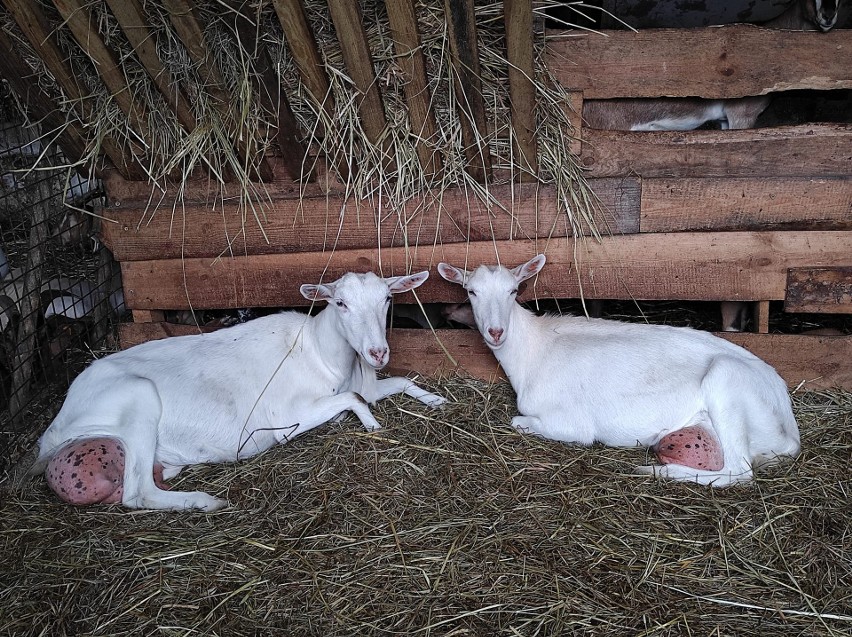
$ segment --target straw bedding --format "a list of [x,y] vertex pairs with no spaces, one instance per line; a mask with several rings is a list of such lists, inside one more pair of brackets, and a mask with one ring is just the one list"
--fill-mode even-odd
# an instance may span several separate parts
[[434,412],[407,398],[386,400],[374,410],[385,429],[366,434],[353,419],[327,426],[246,462],[190,468],[172,485],[185,489],[202,489],[228,498],[234,507],[215,514],[132,512],[115,506],[80,509],[58,503],[40,478],[4,494],[0,510],[3,562],[0,566],[0,634],[9,635],[442,635],[846,635],[852,626],[852,543],[850,500],[852,461],[852,393],[808,393],[793,398],[802,431],[803,452],[795,462],[766,470],[752,485],[721,490],[627,476],[631,466],[648,460],[643,449],[576,448],[516,433],[507,424],[515,409],[510,388],[454,377],[434,384],[452,403]]

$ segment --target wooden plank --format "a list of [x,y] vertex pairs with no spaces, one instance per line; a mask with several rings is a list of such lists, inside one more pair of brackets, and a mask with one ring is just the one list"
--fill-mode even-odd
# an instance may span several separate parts
[[301,76],[302,81],[318,107],[324,110],[328,119],[334,115],[334,100],[329,85],[329,81],[324,68],[324,63],[317,47],[313,32],[307,21],[301,0],[273,0],[273,5],[283,30],[288,47]]
[[234,112],[231,105],[235,102],[231,97],[226,87],[223,77],[213,63],[214,57],[210,52],[202,29],[195,13],[194,0],[163,0],[163,4],[169,15],[172,26],[186,49],[195,67],[207,93],[212,97],[212,102],[232,130],[228,132],[234,136],[233,143],[245,165],[249,167],[249,171],[261,180],[268,181],[274,177],[271,165],[265,157],[259,156],[256,142],[250,131],[240,129],[241,116]]
[[769,301],[758,301],[753,303],[753,311],[755,327],[755,331],[762,334],[765,334],[769,332],[769,321],[770,305]]
[[288,176],[293,180],[313,179],[312,163],[306,160],[307,148],[300,140],[298,124],[286,95],[282,90],[280,79],[274,71],[272,62],[266,46],[258,36],[262,5],[254,5],[247,0],[230,0],[229,4],[233,9],[233,30],[243,49],[251,60],[254,72],[251,77],[254,90],[260,97],[261,104],[270,112],[277,114],[277,130],[275,138]]
[[531,0],[504,0],[504,15],[511,109],[511,120],[514,133],[513,142],[515,160],[522,170],[519,176],[524,179],[537,179],[538,171],[536,136],[536,101],[533,41],[533,25]]
[[123,72],[113,51],[105,44],[92,20],[89,10],[83,0],[52,0],[54,4],[80,47],[90,58],[96,71],[110,93],[112,98],[127,118],[136,133],[150,144],[151,136],[148,126],[146,111],[142,102],[133,100],[132,91],[128,85]]
[[[852,337],[735,333],[721,333],[716,335],[742,346],[775,367],[790,388],[810,390],[838,388],[852,390],[852,367],[847,363],[852,357]],[[496,360],[485,345],[479,333],[473,330],[436,330],[437,338],[425,330],[408,330],[394,329],[389,332],[390,363],[385,371],[389,374],[404,374],[415,373],[429,377],[443,377],[456,372],[491,382],[506,379]],[[160,323],[138,324],[125,323],[119,326],[121,345],[123,350],[140,343],[165,337],[200,333],[198,327]],[[437,339],[458,363],[458,367],[448,358]]]
[[841,28],[827,33],[782,31],[743,25],[689,29],[648,29],[637,32],[607,31],[604,35],[550,32],[545,57],[547,66],[560,83],[568,89],[583,91],[586,99],[605,99],[621,97],[676,97],[733,98],[794,89],[814,89],[823,90],[852,88],[852,32]]
[[159,310],[132,310],[133,321],[138,324],[158,324],[164,320],[164,312]]
[[852,180],[847,177],[815,179],[799,177],[774,178],[769,176],[748,178],[683,178],[677,179],[651,178],[642,180],[640,228],[642,232],[668,232],[698,230],[798,230],[852,230]]
[[456,107],[459,115],[468,173],[479,181],[491,180],[491,158],[487,143],[486,111],[483,97],[474,8],[474,0],[444,0],[445,12],[455,81]]
[[[87,90],[77,82],[75,74],[58,44],[55,32],[38,4],[33,2],[17,2],[13,0],[1,0],[23,33],[69,101],[73,102],[75,111],[80,113],[82,121],[89,121],[93,116],[93,103]],[[102,147],[114,166],[125,178],[142,179],[147,176],[135,158],[128,154],[109,136],[101,140]]]
[[813,268],[792,268],[788,270],[786,294],[784,308],[786,312],[840,313],[845,314],[852,314],[852,267],[839,267]]
[[39,121],[41,132],[45,140],[56,140],[69,163],[74,164],[81,160],[85,153],[86,144],[83,128],[73,115],[69,117],[60,111],[52,97],[43,91],[36,81],[29,81],[32,71],[20,55],[17,48],[5,31],[0,30],[0,48],[4,53],[0,58],[0,76],[7,80],[10,87],[26,107],[30,121]]
[[[192,258],[122,263],[126,303],[132,309],[236,308],[257,306],[284,307],[308,304],[298,292],[298,284],[334,280],[347,271],[376,271],[388,276],[426,269],[432,270],[441,259],[458,266],[496,263],[498,253],[502,262],[513,266],[542,251],[548,255],[549,264],[521,298],[579,298],[582,292],[585,298],[656,300],[779,300],[785,298],[787,268],[852,266],[852,232],[820,232],[763,232],[643,234],[608,237],[599,243],[589,239],[522,240],[448,244],[439,247],[368,249],[265,255],[217,259]],[[416,291],[420,301],[456,302],[465,299],[462,289],[433,276]],[[402,303],[416,302],[409,297],[398,299]]]
[[416,146],[419,160],[422,168],[427,175],[437,174],[441,167],[441,161],[437,150],[433,150],[437,130],[425,68],[425,58],[422,51],[413,0],[385,0],[391,33],[397,62],[406,80],[404,86],[411,133],[417,139]]
[[195,129],[196,121],[186,95],[179,85],[162,63],[156,49],[156,38],[148,26],[145,13],[140,0],[107,0],[108,6],[134,50],[136,56],[151,78],[158,90],[173,110],[180,123],[188,133]]
[[358,0],[336,0],[328,3],[328,9],[333,22],[347,71],[361,95],[356,102],[362,125],[367,138],[373,146],[384,148],[387,169],[393,165],[391,149],[384,134],[387,125],[381,96],[373,68],[373,64]]
[[[557,207],[555,187],[550,186],[492,186],[489,193],[499,204],[490,209],[478,199],[458,189],[445,191],[440,199],[413,198],[401,212],[384,208],[380,222],[375,204],[336,196],[295,199],[274,199],[262,210],[260,222],[236,200],[225,202],[212,211],[207,203],[189,204],[173,209],[171,202],[157,209],[148,209],[142,202],[130,207],[125,201],[102,212],[107,222],[102,224],[103,240],[119,261],[128,261],[188,257],[213,257],[224,254],[262,254],[342,249],[424,245],[493,239],[532,238],[539,236],[567,236],[571,231],[567,218]],[[636,233],[639,228],[639,179],[590,180],[590,185],[604,207],[595,220],[599,231],[615,234]],[[112,190],[107,188],[111,201],[117,201]]]
[[645,178],[660,177],[848,177],[852,151],[852,124],[811,124],[760,129],[714,131],[695,131],[634,132],[583,129],[583,148],[581,158],[587,177],[608,177],[624,175],[639,175]]

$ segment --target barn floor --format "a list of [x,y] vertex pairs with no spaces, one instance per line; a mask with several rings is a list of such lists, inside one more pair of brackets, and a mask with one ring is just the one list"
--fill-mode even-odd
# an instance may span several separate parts
[[795,396],[804,450],[794,463],[770,469],[749,486],[720,490],[626,476],[632,466],[646,461],[642,449],[575,448],[516,433],[507,424],[515,409],[510,388],[457,378],[434,384],[452,402],[436,412],[406,398],[382,402],[375,411],[385,429],[369,435],[352,420],[330,425],[240,464],[192,468],[172,486],[204,490],[229,499],[233,507],[215,514],[130,512],[114,505],[80,510],[58,503],[40,478],[3,494],[0,506],[0,635],[326,635],[842,635],[852,628],[852,393],[812,393]]

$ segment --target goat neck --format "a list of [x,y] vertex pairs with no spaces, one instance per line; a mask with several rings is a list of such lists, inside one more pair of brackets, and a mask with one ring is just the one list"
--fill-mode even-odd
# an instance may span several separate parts
[[352,368],[358,355],[345,337],[338,313],[332,307],[326,307],[316,316],[309,319],[305,327],[306,331],[310,330],[310,337],[302,341],[317,344],[316,353],[319,358],[329,369],[334,370],[339,374],[347,375]]

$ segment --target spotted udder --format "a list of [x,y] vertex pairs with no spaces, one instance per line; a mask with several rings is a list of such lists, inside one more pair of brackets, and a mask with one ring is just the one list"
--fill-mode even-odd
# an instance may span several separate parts
[[724,455],[719,443],[712,432],[699,426],[690,426],[671,433],[662,438],[653,449],[662,464],[677,464],[697,469],[708,470],[721,470],[724,466]]
[[[46,478],[49,486],[64,501],[77,505],[120,503],[122,501],[125,455],[122,444],[115,438],[95,438],[68,443],[53,456],[46,469]],[[155,464],[153,472],[155,482],[160,489],[169,489],[163,482],[161,465]]]

